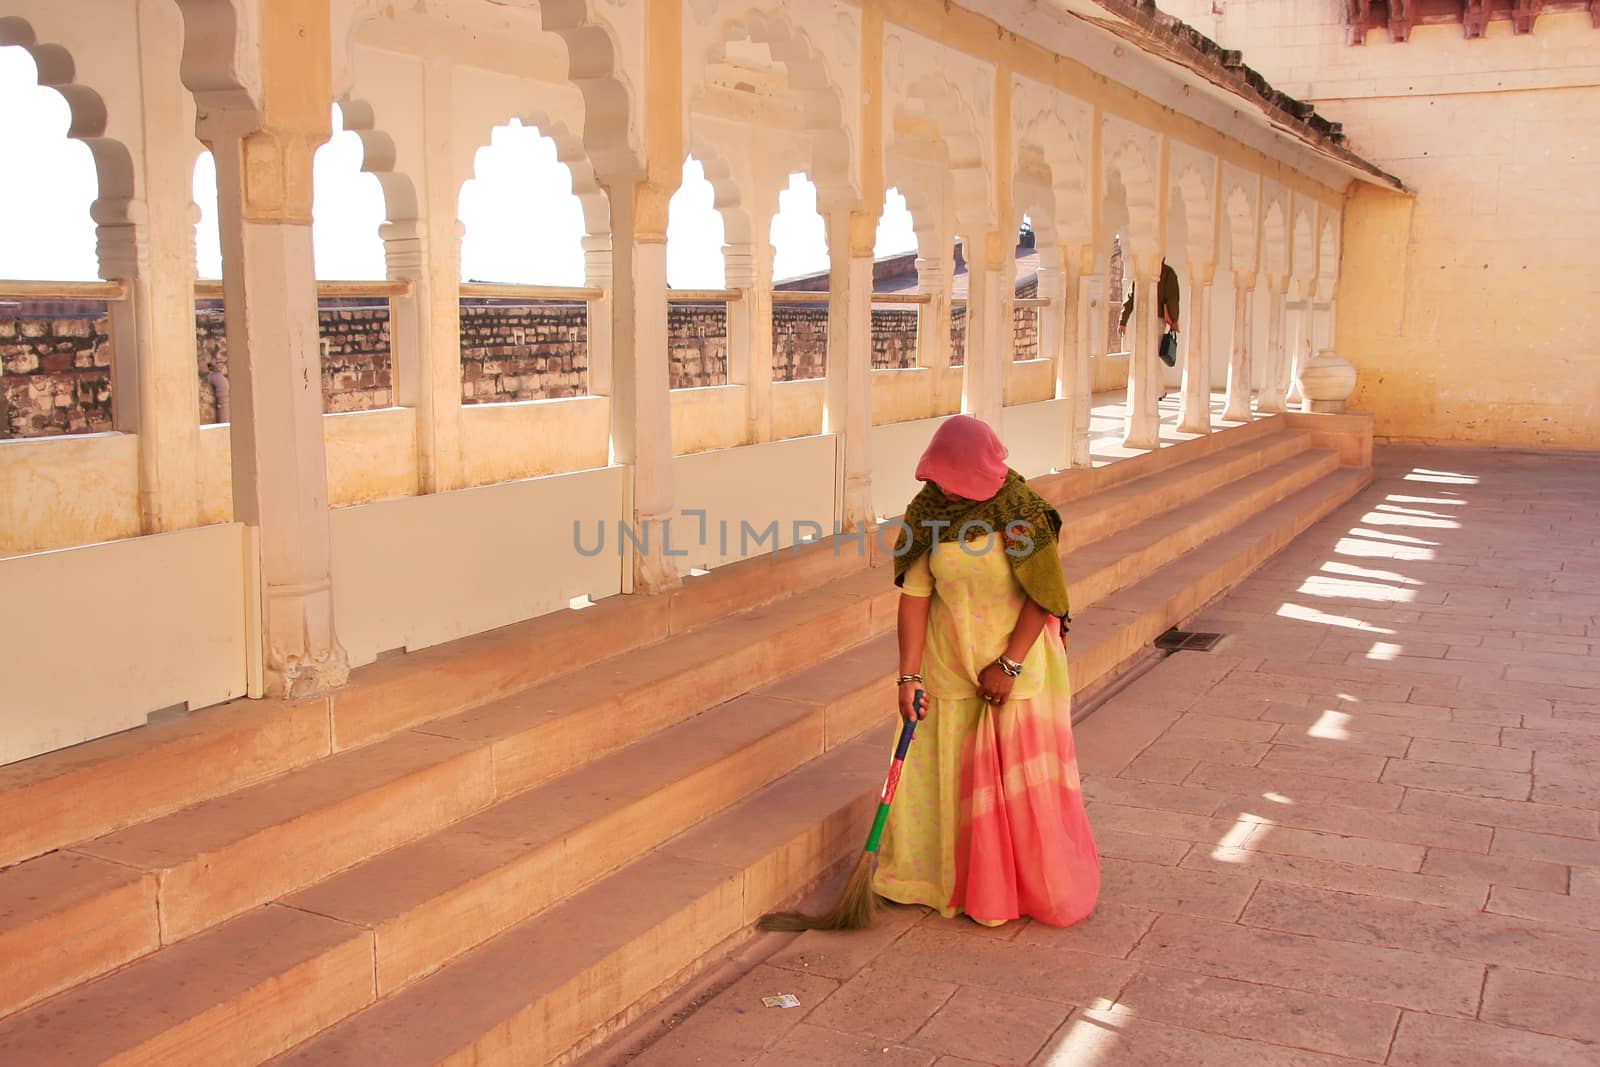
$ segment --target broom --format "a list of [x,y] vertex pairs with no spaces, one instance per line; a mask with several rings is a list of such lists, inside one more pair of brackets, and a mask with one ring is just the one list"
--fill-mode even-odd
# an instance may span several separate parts
[[[904,761],[918,720],[912,719],[904,722],[893,759],[881,795],[875,818],[862,853],[836,905],[828,912],[815,916],[794,912],[771,913],[762,917],[757,924],[759,929],[768,931],[797,932],[807,930],[844,930],[865,929],[872,925],[877,906],[877,897],[872,887],[876,856],[891,802],[897,787]],[[914,696],[914,707],[921,707],[924,695],[919,689]]]

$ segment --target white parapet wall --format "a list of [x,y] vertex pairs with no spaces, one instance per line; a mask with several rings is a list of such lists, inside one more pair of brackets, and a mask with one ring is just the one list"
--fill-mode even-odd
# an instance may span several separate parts
[[621,593],[624,559],[616,538],[624,514],[628,468],[616,466],[337,509],[332,512],[334,609],[339,635],[353,666],[371,662],[382,652],[400,649],[412,651],[570,607],[575,598],[599,599]]
[[873,428],[871,447],[872,487],[872,506],[877,515],[888,517],[900,516],[922,485],[914,476],[917,462],[938,427],[946,417],[878,425]]
[[834,531],[837,438],[833,435],[820,435],[676,457],[673,468],[677,506],[672,523],[672,551],[680,568],[709,568],[761,554],[791,548],[800,540],[831,536]]
[[1009,451],[1008,464],[1025,477],[1034,478],[1068,466],[1068,423],[1071,400],[1060,399],[1003,408],[1000,436]]
[[259,643],[248,622],[247,591],[254,588],[253,541],[244,524],[226,524],[0,559],[0,586],[8,603],[26,605],[26,611],[0,611],[0,677],[4,678],[0,709],[0,765],[144,724],[151,713],[176,706],[203,707],[246,695],[250,651]]
[[132,434],[107,433],[90,435],[0,441],[0,557],[130,537],[140,534],[138,490],[138,437]]

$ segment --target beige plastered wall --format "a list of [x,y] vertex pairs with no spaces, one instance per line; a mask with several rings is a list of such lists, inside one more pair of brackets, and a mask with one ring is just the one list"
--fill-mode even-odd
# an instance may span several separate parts
[[1491,21],[1487,39],[1466,40],[1460,24],[1415,27],[1406,43],[1391,42],[1386,31],[1371,31],[1362,47],[1347,45],[1340,0],[1225,0],[1217,17],[1209,0],[1164,0],[1162,7],[1234,49],[1273,83],[1342,124],[1356,150],[1404,180],[1415,195],[1409,198],[1362,185],[1352,186],[1345,210],[1335,347],[1360,373],[1351,409],[1373,412],[1378,439],[1600,451],[1600,34],[1586,13],[1540,15],[1530,35],[1515,36],[1509,21]]

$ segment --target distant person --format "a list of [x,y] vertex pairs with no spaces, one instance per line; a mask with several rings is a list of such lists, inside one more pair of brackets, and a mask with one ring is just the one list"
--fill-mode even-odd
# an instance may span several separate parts
[[[1172,267],[1163,258],[1158,286],[1159,312],[1165,325],[1163,336],[1158,346],[1158,355],[1168,367],[1175,366],[1180,303],[1180,288],[1178,278]],[[1124,304],[1121,319],[1121,328],[1125,332],[1134,308],[1135,283],[1130,281],[1128,296]],[[1169,394],[1164,389],[1159,400],[1165,400]]]

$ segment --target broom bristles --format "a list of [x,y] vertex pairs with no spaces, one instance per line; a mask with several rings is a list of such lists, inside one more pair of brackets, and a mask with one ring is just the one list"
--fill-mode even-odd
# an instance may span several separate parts
[[872,887],[875,853],[862,853],[837,903],[830,911],[814,916],[796,912],[770,913],[759,920],[758,928],[765,931],[798,932],[808,930],[852,930],[869,928],[873,922],[877,908],[877,896]]

